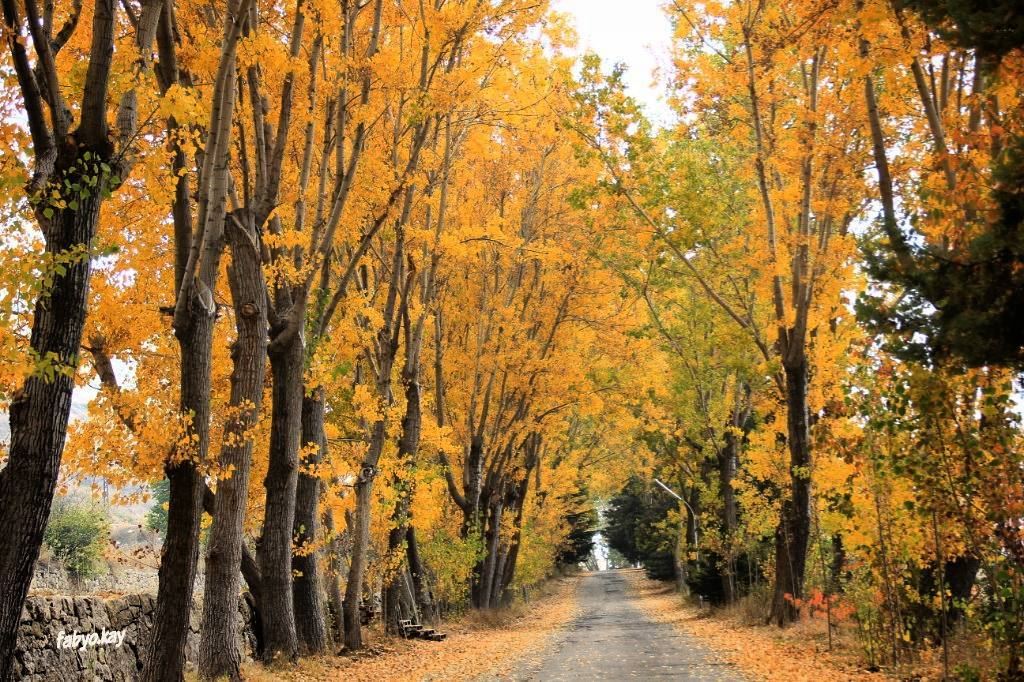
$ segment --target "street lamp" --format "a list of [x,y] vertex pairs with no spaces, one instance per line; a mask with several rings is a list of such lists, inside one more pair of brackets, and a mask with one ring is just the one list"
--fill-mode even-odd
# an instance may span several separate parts
[[658,484],[663,489],[686,506],[694,520],[694,536],[695,546],[697,546],[697,557],[699,561],[699,518],[697,514],[690,504],[682,497],[670,488],[658,478],[653,478],[654,482]]

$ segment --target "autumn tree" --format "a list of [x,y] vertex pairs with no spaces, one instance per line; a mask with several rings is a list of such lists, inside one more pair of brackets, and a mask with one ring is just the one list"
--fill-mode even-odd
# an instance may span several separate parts
[[[95,236],[104,201],[131,170],[134,138],[137,132],[137,101],[130,87],[120,99],[115,128],[111,129],[113,55],[119,27],[124,25],[114,2],[97,2],[91,9],[91,26],[78,31],[83,15],[83,5],[9,1],[3,3],[6,66],[14,71],[28,135],[16,130],[4,140],[5,155],[34,159],[31,175],[23,171],[24,193],[4,198],[15,207],[12,216],[17,220],[34,220],[45,245],[40,266],[46,274],[46,284],[36,302],[27,352],[31,366],[10,395],[11,439],[6,465],[0,474],[0,526],[9,540],[0,554],[0,582],[4,594],[0,607],[0,678],[10,676],[18,623],[52,501],[65,438],[85,316]],[[136,20],[135,44],[140,78],[149,70],[149,54],[161,5],[150,1]],[[66,65],[75,60],[86,60],[85,75],[69,76]]]
[[[907,3],[920,11],[927,24],[900,3],[861,3],[859,16],[861,51],[865,63],[864,89],[878,180],[877,195],[881,205],[878,236],[869,255],[872,274],[905,292],[902,300],[865,299],[865,316],[877,326],[918,330],[925,343],[908,342],[906,350],[916,355],[959,360],[971,366],[1020,363],[1021,344],[1016,317],[1021,298],[1020,259],[1021,120],[1015,103],[1020,99],[1020,11],[998,6],[974,7],[972,3],[919,3]],[[927,123],[910,128],[906,146],[895,150],[896,128],[910,121],[913,116]],[[904,169],[909,162],[926,170],[921,178],[907,177]],[[894,69],[883,77],[878,69],[889,65]]]

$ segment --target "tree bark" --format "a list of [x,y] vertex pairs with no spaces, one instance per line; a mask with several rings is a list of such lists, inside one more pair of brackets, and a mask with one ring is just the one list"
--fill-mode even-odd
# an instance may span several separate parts
[[[739,449],[742,438],[733,429],[742,429],[747,417],[748,411],[742,404],[735,404],[729,426],[724,438],[725,443],[718,453],[719,492],[722,504],[721,521],[722,536],[727,545],[722,555],[723,565],[721,571],[721,577],[724,604],[732,604],[737,598],[736,583],[734,569],[735,564],[730,546],[738,524],[738,511],[733,483],[738,465]],[[736,401],[743,400],[738,395]]]
[[478,525],[484,523],[480,513],[481,501],[484,497],[482,469],[483,465],[483,436],[479,434],[472,435],[466,459],[464,473],[465,497],[467,505],[464,511],[465,517],[462,531],[465,538]]
[[342,642],[344,637],[342,622],[343,615],[343,600],[340,589],[341,564],[342,544],[341,537],[337,535],[332,511],[328,508],[325,512],[324,524],[327,532],[331,539],[328,555],[330,560],[326,574],[328,603],[331,617],[331,634],[335,642]]
[[514,578],[518,555],[521,544],[521,535],[526,496],[532,467],[527,470],[522,480],[516,487],[515,495],[510,505],[515,513],[513,525],[514,534],[505,553],[499,563],[498,578],[495,592],[492,596],[492,606],[497,607],[509,603],[511,596],[509,589]]
[[253,442],[247,432],[257,423],[261,407],[266,360],[267,318],[265,287],[256,236],[229,221],[226,230],[232,253],[232,262],[228,272],[234,307],[237,338],[232,349],[234,368],[231,379],[230,417],[221,451],[220,465],[226,476],[218,483],[206,562],[206,575],[199,658],[199,671],[203,679],[229,678],[240,681],[241,654],[236,621],[242,556],[244,522],[248,498]]
[[[406,319],[407,356],[402,378],[405,388],[406,408],[402,423],[402,430],[398,445],[398,459],[407,467],[414,466],[418,453],[422,427],[421,390],[419,382],[419,356],[422,321],[411,334],[408,319]],[[393,522],[396,526],[389,532],[389,552],[408,552],[406,545],[410,528],[410,510],[412,495],[414,491],[414,481],[403,482],[396,479],[396,483],[400,488],[400,497],[393,514]],[[405,577],[404,572],[394,579],[388,589],[390,612],[386,611],[388,628],[396,628],[400,613],[393,605],[398,604],[399,590],[404,588]]]
[[[69,264],[63,276],[56,275],[51,289],[37,302],[31,337],[31,350],[40,358],[55,356],[62,369],[51,378],[38,375],[30,377],[13,398],[10,408],[11,443],[7,465],[0,474],[0,536],[5,540],[0,546],[0,680],[10,677],[17,631],[23,602],[31,582],[33,567],[38,556],[55,489],[68,424],[73,386],[72,372],[76,367],[85,317],[90,273],[90,259],[86,255]],[[52,255],[90,244],[94,236],[101,200],[98,195],[80,202],[78,211],[59,211],[47,240],[46,251]]]
[[[718,452],[719,478],[719,489],[722,507],[721,528],[724,542],[730,543],[735,531],[737,520],[735,496],[732,483],[735,473],[735,439],[732,433],[728,433],[725,438],[726,442],[724,447]],[[735,584],[729,547],[725,547],[722,556],[721,579],[724,603],[728,605],[734,602],[736,598]]]
[[[388,631],[394,633],[398,632],[398,621],[403,618],[402,594],[405,590],[405,566],[403,562],[385,589],[384,612],[385,626]],[[388,544],[389,554],[404,553],[408,530],[408,527],[401,519],[397,526],[391,529],[389,533]],[[397,506],[393,517],[406,518],[408,513],[408,497],[404,496]]]
[[[352,651],[361,649],[363,645],[359,610],[366,567],[366,556],[369,543],[371,508],[373,492],[373,483],[376,472],[375,466],[366,462],[363,467],[355,487],[356,501],[352,530],[352,551],[343,607],[345,649]],[[374,427],[374,434],[371,445],[372,450],[374,441],[383,444],[385,426],[383,422],[377,422]]]
[[[36,302],[30,339],[31,354],[49,364],[49,371],[39,366],[12,398],[9,410],[11,438],[7,464],[0,473],[0,552],[0,680],[12,676],[18,626],[49,515],[63,451],[87,305],[91,270],[88,250],[95,236],[105,186],[110,174],[96,172],[98,182],[74,207],[45,208],[42,203],[34,205],[48,255],[72,255],[63,272],[54,272],[52,284]],[[52,40],[33,14],[35,3],[27,4],[29,31],[37,57],[37,70],[30,65],[21,17],[13,0],[3,0],[4,31],[25,109],[36,164],[26,194],[49,190],[50,182],[77,181],[76,176],[101,163],[117,169],[107,123],[107,95],[113,48],[116,5],[113,0],[97,0],[94,6],[91,47],[82,99],[80,127],[69,135],[70,114],[60,97],[60,85],[53,62]],[[50,109],[49,121],[43,109],[44,100]],[[45,98],[39,88],[48,90]]]
[[500,495],[496,495],[494,500],[488,506],[487,525],[485,535],[486,555],[484,559],[480,576],[480,585],[476,603],[477,608],[489,608],[492,602],[492,594],[495,583],[495,576],[499,557],[501,525],[504,509],[504,501]]
[[213,310],[207,311],[196,302],[187,329],[182,329],[178,338],[181,351],[181,409],[184,414],[191,414],[190,434],[195,440],[195,453],[176,454],[166,468],[170,488],[169,493],[167,531],[162,548],[156,610],[143,670],[143,679],[177,681],[183,678],[184,655],[194,583],[199,553],[199,538],[204,482],[191,456],[202,457],[208,449],[210,408],[210,361],[215,315]]
[[263,531],[257,551],[263,587],[262,619],[265,647],[262,660],[269,662],[279,657],[294,659],[298,650],[292,583],[292,534],[294,525],[298,469],[298,455],[301,433],[304,346],[301,335],[297,334],[282,348],[269,352],[273,381],[273,399],[268,472],[265,477],[266,499]]
[[417,607],[423,623],[435,624],[439,618],[437,607],[430,589],[426,570],[419,551],[418,542],[414,527],[410,524],[406,540],[407,546],[407,559]]
[[[188,429],[197,444],[194,452],[177,454],[166,466],[170,485],[167,537],[162,551],[154,622],[140,677],[145,682],[164,680],[176,682],[183,679],[184,657],[199,549],[199,532],[205,484],[194,463],[205,460],[209,438],[212,340],[217,309],[214,296],[219,275],[230,173],[230,142],[236,91],[236,50],[242,23],[252,0],[227,0],[222,44],[214,88],[207,138],[199,180],[197,229],[183,222],[191,216],[187,203],[189,193],[182,190],[186,178],[179,178],[174,207],[176,255],[187,258],[186,263],[176,262],[176,297],[173,326],[181,351],[181,413],[192,417]],[[166,10],[161,18],[161,55],[173,56],[173,39],[169,36],[171,19]],[[183,239],[188,241],[188,249],[181,248]]]
[[793,601],[802,598],[811,519],[810,508],[810,453],[807,393],[808,374],[806,360],[785,367],[788,445],[790,454],[790,498],[784,501],[776,534],[776,577],[770,619],[781,626],[796,620],[800,614]]
[[[322,576],[319,563],[321,552],[316,548],[319,538],[320,478],[314,473],[301,472],[298,477],[296,497],[296,508],[293,532],[302,551],[294,554],[292,561],[294,576],[293,588],[296,628],[299,644],[304,653],[314,654],[327,650],[329,639],[327,628]],[[303,395],[302,410],[302,441],[305,447],[315,446],[316,450],[307,457],[304,464],[315,468],[323,460],[326,450],[326,437],[324,431],[324,397],[322,388],[316,388],[310,393]]]
[[[255,558],[243,539],[240,550],[241,554],[241,574],[246,583],[248,590],[257,604],[260,596],[260,586],[261,580],[257,563]],[[202,501],[203,510],[212,517],[214,513],[216,496],[208,486],[204,485]]]

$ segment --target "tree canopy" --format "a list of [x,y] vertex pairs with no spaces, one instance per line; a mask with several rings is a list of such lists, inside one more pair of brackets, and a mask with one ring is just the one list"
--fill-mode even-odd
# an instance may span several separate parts
[[[156,612],[141,679],[181,679],[197,574],[204,573],[197,671],[203,680],[241,675],[234,602],[242,591],[259,617],[258,656],[264,663],[365,646],[364,620],[378,597],[389,629],[409,617],[430,622],[462,608],[497,609],[558,570],[589,563],[598,530],[617,554],[718,603],[754,602],[763,621],[785,626],[823,607],[829,620],[854,620],[873,664],[894,665],[966,628],[984,640],[1006,680],[1024,675],[1024,470],[1019,395],[1024,346],[1024,14],[1016,1],[894,0],[670,2],[663,13],[674,35],[661,87],[672,116],[657,125],[624,85],[627,68],[578,52],[568,19],[537,0],[224,0],[208,4],[181,0],[3,0],[5,46],[0,67],[0,399],[12,422],[0,482],[0,676],[13,671],[16,630],[55,495],[103,479],[121,504],[159,498],[162,542]],[[71,403],[86,388],[87,416],[70,420]]]

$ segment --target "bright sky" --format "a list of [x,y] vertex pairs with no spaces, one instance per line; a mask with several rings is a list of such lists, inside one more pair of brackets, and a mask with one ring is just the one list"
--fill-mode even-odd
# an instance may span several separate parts
[[654,86],[655,70],[669,66],[669,49],[671,37],[671,24],[662,10],[665,0],[553,0],[552,8],[571,16],[579,37],[581,51],[593,51],[599,55],[607,67],[619,61],[629,66],[626,77],[630,94],[643,102],[654,121],[666,121],[669,115],[667,108],[659,99],[660,89]]

